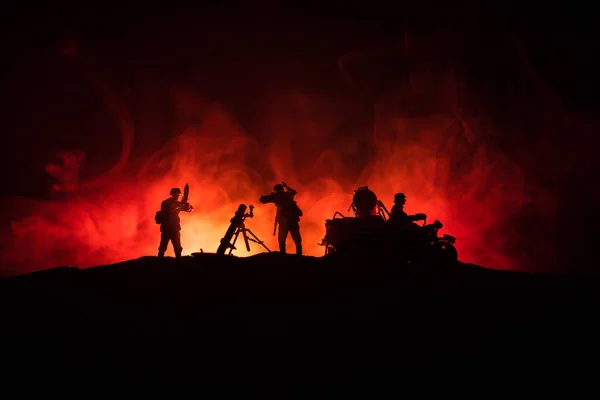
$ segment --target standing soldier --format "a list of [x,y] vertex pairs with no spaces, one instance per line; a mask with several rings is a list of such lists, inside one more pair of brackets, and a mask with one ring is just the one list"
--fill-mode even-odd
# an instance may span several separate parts
[[[180,223],[179,212],[183,211],[188,212],[193,211],[193,207],[187,202],[187,197],[185,194],[182,201],[178,201],[182,191],[178,188],[173,188],[170,192],[171,197],[165,200],[161,204],[161,210],[157,213],[155,218],[157,223],[160,224],[161,238],[158,253],[159,258],[163,258],[169,242],[171,240],[176,258],[180,258],[182,251],[180,236],[181,227]],[[186,184],[185,190],[187,195],[190,187]]]
[[296,248],[296,254],[302,255],[302,241],[299,224],[300,218],[303,214],[301,210],[298,206],[294,198],[297,193],[294,189],[290,188],[284,181],[280,184],[276,184],[273,191],[268,195],[261,196],[259,200],[262,204],[273,203],[277,206],[277,215],[276,220],[279,225],[278,240],[281,253],[286,253],[286,240],[289,232],[290,233]]

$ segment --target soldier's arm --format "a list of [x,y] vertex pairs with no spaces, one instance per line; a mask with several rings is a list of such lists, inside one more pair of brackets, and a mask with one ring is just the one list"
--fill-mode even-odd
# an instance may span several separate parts
[[180,211],[189,212],[190,212],[194,209],[193,208],[189,203],[182,203],[181,208],[180,206]]
[[408,216],[411,222],[422,220],[424,220],[427,218],[426,215],[427,214],[420,213],[418,214]]
[[288,192],[294,196],[297,194],[297,191],[290,187],[284,182],[282,182],[282,185],[286,188],[287,192]]
[[193,209],[189,203],[185,203],[177,201],[172,203],[172,211],[187,212],[191,212],[192,208]]
[[271,193],[270,195],[264,195],[259,198],[259,202],[263,204],[272,203],[274,203],[274,197]]

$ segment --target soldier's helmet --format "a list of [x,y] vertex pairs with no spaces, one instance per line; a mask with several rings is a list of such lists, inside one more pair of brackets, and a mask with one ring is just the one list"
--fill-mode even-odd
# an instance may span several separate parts
[[172,188],[170,192],[170,195],[179,194],[181,194],[181,190],[178,188]]
[[275,186],[274,184],[274,189],[272,190],[277,191],[283,191],[284,189],[283,185],[281,184],[276,184]]
[[407,197],[406,196],[404,193],[396,193],[394,197],[394,202],[397,203],[406,200]]

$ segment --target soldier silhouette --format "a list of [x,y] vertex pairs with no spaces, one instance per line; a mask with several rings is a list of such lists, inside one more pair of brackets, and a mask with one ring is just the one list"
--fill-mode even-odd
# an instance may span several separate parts
[[184,197],[183,201],[178,201],[182,191],[178,188],[173,188],[170,192],[171,197],[165,200],[161,204],[161,209],[156,216],[156,222],[160,224],[161,238],[157,256],[163,258],[169,242],[171,240],[176,258],[180,258],[182,251],[180,236],[181,227],[180,222],[179,212],[183,211],[187,212],[191,212],[193,208]]
[[394,197],[394,205],[391,211],[390,222],[399,226],[405,226],[416,221],[422,220],[426,220],[427,217],[426,214],[421,213],[413,215],[408,215],[404,210],[404,206],[406,203],[406,195],[403,193],[397,193]]
[[277,206],[276,226],[279,225],[278,239],[280,252],[286,254],[286,240],[289,232],[293,240],[296,248],[296,254],[302,255],[302,241],[299,224],[300,218],[303,214],[301,210],[298,206],[294,198],[297,193],[294,189],[290,188],[284,181],[280,184],[276,184],[273,191],[268,195],[261,196],[259,200],[262,204],[273,203]]

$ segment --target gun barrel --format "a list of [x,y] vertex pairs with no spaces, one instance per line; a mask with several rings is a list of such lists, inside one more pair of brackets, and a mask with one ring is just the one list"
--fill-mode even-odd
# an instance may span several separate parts
[[217,250],[217,254],[224,255],[226,250],[231,247],[231,240],[234,234],[237,227],[243,222],[244,218],[244,214],[247,208],[246,204],[240,204],[234,216],[230,221],[230,225],[224,236],[221,240],[220,245]]

